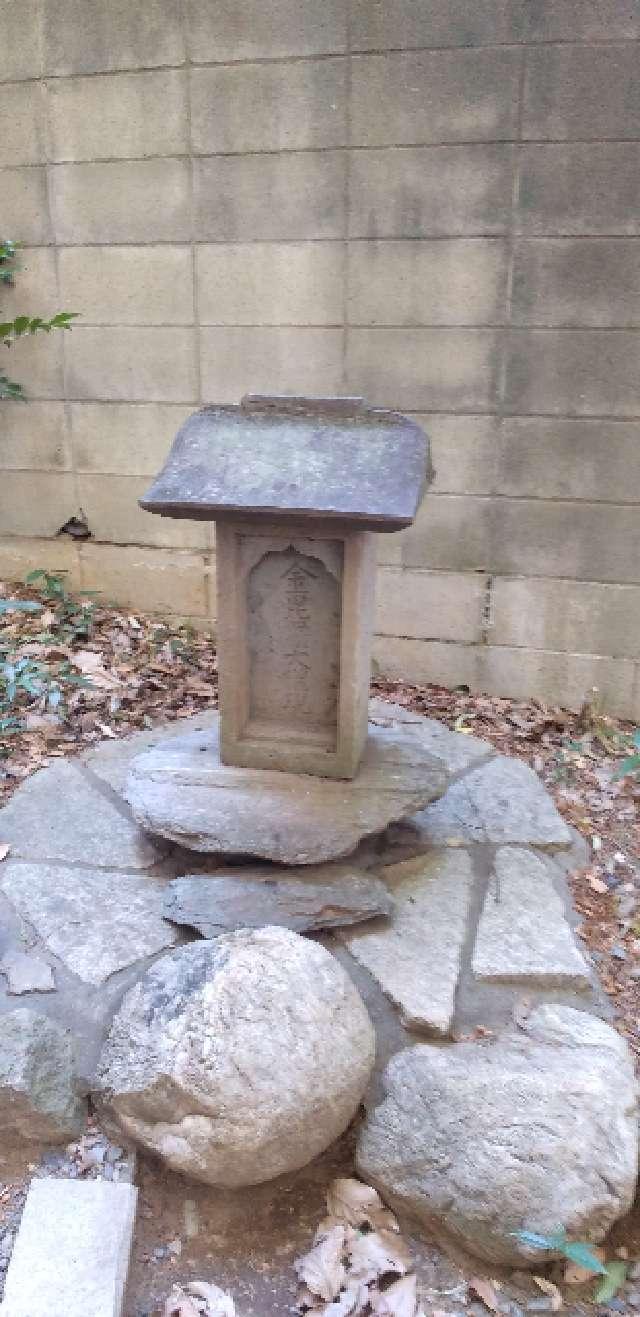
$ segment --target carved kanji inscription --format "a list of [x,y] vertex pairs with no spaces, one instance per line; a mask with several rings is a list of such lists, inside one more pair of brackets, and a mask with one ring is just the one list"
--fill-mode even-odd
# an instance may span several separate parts
[[289,546],[281,551],[268,551],[250,571],[247,586],[249,666],[249,724],[271,732],[277,725],[289,732],[295,728],[307,734],[315,732],[326,738],[336,736],[340,653],[340,584],[321,560]]

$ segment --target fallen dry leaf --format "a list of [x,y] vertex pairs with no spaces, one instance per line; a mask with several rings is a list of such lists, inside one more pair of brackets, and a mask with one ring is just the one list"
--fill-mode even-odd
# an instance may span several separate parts
[[293,1264],[299,1278],[313,1293],[326,1301],[336,1299],[346,1280],[346,1273],[343,1257],[345,1245],[345,1225],[340,1223],[330,1229],[326,1235],[305,1255]]
[[201,1310],[185,1293],[180,1287],[175,1286],[166,1301],[163,1312],[163,1317],[201,1317]]
[[414,1274],[395,1282],[382,1293],[371,1293],[370,1299],[372,1312],[379,1317],[419,1317],[417,1310],[417,1281]]
[[411,1265],[411,1254],[404,1240],[392,1231],[382,1230],[356,1236],[349,1247],[348,1254],[349,1276],[363,1283],[367,1284],[388,1273],[405,1274]]
[[379,1227],[399,1231],[399,1227],[396,1217],[385,1206],[376,1190],[371,1186],[353,1178],[339,1177],[329,1185],[326,1198],[328,1213],[352,1226],[367,1224],[374,1229]]
[[188,1294],[204,1301],[205,1306],[199,1309],[203,1317],[235,1317],[236,1310],[234,1302],[230,1295],[214,1284],[200,1281],[187,1283],[186,1289]]
[[496,1283],[481,1277],[473,1276],[469,1282],[469,1289],[473,1291],[482,1301],[489,1310],[498,1314],[501,1310],[499,1301],[494,1287]]
[[87,650],[78,650],[70,653],[71,662],[91,681],[92,685],[100,689],[113,689],[122,687],[120,679],[104,667],[101,655],[93,651]]
[[334,1300],[320,1306],[312,1308],[308,1313],[308,1317],[358,1317],[369,1310],[369,1292],[366,1286],[349,1286]]
[[563,1297],[561,1292],[555,1284],[546,1278],[535,1275],[532,1278],[540,1290],[552,1298],[552,1312],[558,1312],[563,1306]]

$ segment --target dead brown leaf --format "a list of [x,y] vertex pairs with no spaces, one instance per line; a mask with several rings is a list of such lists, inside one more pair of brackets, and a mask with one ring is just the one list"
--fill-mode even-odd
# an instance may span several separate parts
[[329,1185],[326,1198],[328,1214],[355,1227],[369,1225],[372,1229],[381,1228],[399,1231],[399,1226],[396,1217],[385,1206],[377,1191],[373,1187],[354,1178],[346,1177],[338,1177]]
[[500,1313],[501,1309],[496,1291],[497,1283],[478,1276],[473,1276],[469,1282],[469,1289],[475,1293],[489,1310],[495,1313]]
[[299,1278],[313,1293],[326,1301],[335,1300],[346,1281],[346,1271],[343,1258],[346,1237],[344,1223],[339,1223],[331,1228],[309,1252],[293,1264]]
[[388,1273],[403,1275],[409,1270],[412,1261],[410,1251],[401,1236],[389,1230],[382,1230],[356,1235],[348,1250],[349,1276],[365,1284],[369,1283]]
[[372,1293],[370,1299],[372,1312],[379,1317],[419,1317],[417,1310],[417,1281],[415,1275],[404,1277],[390,1286],[382,1293]]
[[563,1297],[561,1292],[557,1286],[549,1280],[540,1276],[534,1275],[533,1280],[540,1290],[551,1298],[552,1302],[552,1311],[557,1312],[563,1307]]

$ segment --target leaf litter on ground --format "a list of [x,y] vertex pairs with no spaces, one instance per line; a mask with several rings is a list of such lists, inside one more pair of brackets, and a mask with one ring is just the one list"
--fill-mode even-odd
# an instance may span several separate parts
[[328,1215],[320,1223],[315,1233],[314,1247],[293,1265],[302,1284],[297,1301],[298,1311],[313,1317],[363,1317],[367,1314],[387,1314],[393,1317],[420,1317],[416,1297],[417,1282],[414,1275],[408,1275],[412,1262],[410,1250],[400,1234],[397,1219],[385,1206],[375,1189],[354,1178],[338,1177],[329,1185],[326,1196]]

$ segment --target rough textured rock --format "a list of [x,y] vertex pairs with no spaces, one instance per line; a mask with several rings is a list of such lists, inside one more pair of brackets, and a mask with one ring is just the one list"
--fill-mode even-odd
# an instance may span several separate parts
[[105,1046],[98,1076],[98,1104],[128,1138],[159,1155],[170,1167],[208,1183],[231,1186],[259,1183],[302,1166],[326,1148],[349,1125],[368,1082],[375,1051],[375,1035],[363,1002],[344,970],[324,948],[282,928],[226,934],[211,942],[196,942],[160,959],[124,999]]
[[371,723],[381,727],[397,725],[410,726],[416,730],[425,749],[443,764],[449,774],[459,773],[478,761],[495,755],[495,750],[491,743],[469,734],[452,732],[443,724],[434,719],[427,718],[400,705],[378,698],[369,700],[369,718]]
[[563,901],[554,886],[552,862],[542,860],[530,851],[515,847],[504,847],[497,852],[492,876],[479,924],[471,968],[478,979],[499,982],[527,980],[539,986],[554,987],[571,986],[580,988],[588,986],[590,979],[589,968],[577,945],[565,915]]
[[26,1008],[20,1008],[0,1017],[0,1147],[25,1141],[56,1143],[69,1141],[82,1131],[87,1105],[75,1092],[73,1047],[70,1035],[55,1022]]
[[395,910],[391,921],[384,925],[341,934],[341,939],[355,957],[375,978],[385,993],[400,1008],[403,1022],[437,1035],[449,1033],[453,1017],[456,987],[460,970],[462,948],[466,934],[472,878],[471,861],[465,852],[426,856],[387,866],[380,871],[394,897]]
[[38,957],[18,950],[13,950],[5,953],[0,962],[0,973],[6,976],[9,994],[18,995],[34,992],[48,992],[55,991],[53,972],[50,965]]
[[422,811],[412,822],[419,827],[424,845],[463,845],[475,843],[530,845],[551,850],[569,848],[572,840],[571,834],[537,775],[525,763],[503,757],[499,757],[472,771],[451,785],[443,798]]
[[31,860],[88,862],[98,865],[137,869],[150,868],[159,858],[159,852],[118,805],[91,784],[77,767],[67,761],[58,761],[27,780],[0,812],[0,841],[10,844],[12,857]]
[[161,917],[163,894],[166,883],[158,878],[86,868],[70,868],[60,865],[36,865],[7,862],[0,867],[0,887],[13,906],[39,934],[49,951],[61,959],[73,973],[87,983],[101,984],[112,974],[174,944],[179,937],[179,931]]
[[446,1050],[423,1044],[394,1056],[385,1075],[386,1099],[368,1118],[361,1134],[357,1157],[358,1170],[396,1209],[448,1235],[488,1262],[539,1266],[540,1254],[521,1245],[510,1233],[523,1228],[539,1232],[564,1227],[570,1237],[598,1241],[632,1204],[637,1176],[637,1090],[631,1058],[624,1040],[603,1021],[565,1006],[547,1004],[535,1010],[524,1026],[494,1041],[462,1043]]
[[384,828],[390,821],[415,812],[445,791],[447,778],[441,764],[424,748],[418,729],[396,726],[372,727],[358,774],[351,782],[269,770],[238,768],[220,763],[217,729],[189,734],[154,747],[133,762],[125,794],[141,827],[200,852],[248,854],[291,865],[318,863],[351,853],[361,838]]
[[393,899],[383,883],[346,865],[328,865],[304,870],[287,870],[264,867],[244,867],[209,877],[197,874],[180,878],[170,883],[164,897],[163,914],[166,919],[195,929],[208,939],[244,928],[285,927],[297,932],[358,923],[393,911]]

